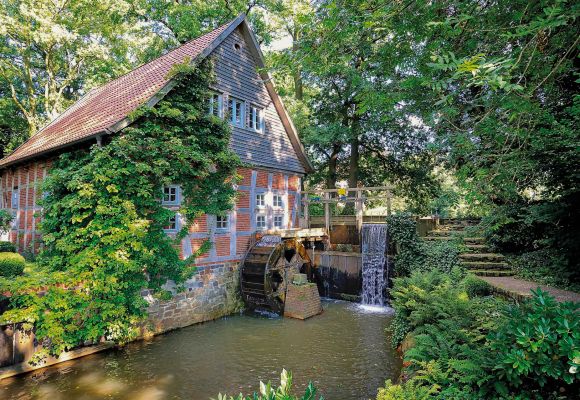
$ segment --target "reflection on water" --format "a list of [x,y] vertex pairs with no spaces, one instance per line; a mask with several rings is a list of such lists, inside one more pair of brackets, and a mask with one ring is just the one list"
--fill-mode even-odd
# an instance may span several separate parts
[[391,349],[384,329],[393,317],[391,313],[365,311],[355,304],[337,301],[324,301],[324,314],[305,321],[254,315],[237,315],[171,332],[148,341],[133,343],[121,349],[108,351],[57,365],[23,376],[0,381],[0,399],[78,399],[82,400],[103,399],[159,400],[170,399],[207,400],[221,391],[231,394],[248,393],[258,389],[258,380],[278,382],[282,367],[294,373],[295,388],[304,388],[310,378],[328,400],[368,399],[375,397],[377,389],[387,379],[397,379],[401,361]]

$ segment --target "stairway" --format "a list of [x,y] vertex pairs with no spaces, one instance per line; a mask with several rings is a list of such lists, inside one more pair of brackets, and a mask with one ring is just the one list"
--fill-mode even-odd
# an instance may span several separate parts
[[483,237],[468,235],[464,229],[477,225],[478,221],[474,220],[451,219],[444,220],[436,229],[430,232],[424,239],[430,241],[454,240],[461,239],[464,245],[464,249],[460,254],[460,258],[463,265],[474,274],[479,276],[496,277],[502,277],[514,275],[512,270],[506,262],[503,255],[491,252]]

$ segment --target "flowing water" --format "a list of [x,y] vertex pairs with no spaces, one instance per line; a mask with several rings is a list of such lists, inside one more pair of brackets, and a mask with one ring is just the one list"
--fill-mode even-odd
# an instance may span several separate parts
[[324,313],[305,321],[256,315],[238,315],[174,331],[147,341],[136,342],[119,349],[96,354],[64,363],[25,375],[0,381],[0,399],[46,399],[50,400],[73,399],[85,400],[98,399],[124,399],[139,400],[170,399],[207,400],[220,392],[229,394],[248,393],[258,390],[259,380],[278,382],[282,367],[293,372],[296,391],[305,389],[308,380],[312,380],[327,400],[374,399],[378,388],[388,379],[397,380],[402,361],[391,348],[385,329],[391,321],[392,313],[370,311],[357,304],[340,301],[324,300]]
[[368,305],[381,306],[385,306],[385,299],[386,289],[388,282],[388,260],[386,256],[387,236],[387,224],[366,224],[362,226],[362,244],[361,248],[362,258],[362,303]]

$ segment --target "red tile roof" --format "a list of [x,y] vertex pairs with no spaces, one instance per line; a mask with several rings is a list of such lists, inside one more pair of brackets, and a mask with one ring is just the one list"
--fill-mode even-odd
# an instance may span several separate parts
[[144,65],[98,88],[91,90],[87,94],[18,148],[11,154],[0,161],[0,167],[7,165],[80,142],[105,132],[114,125],[124,119],[133,111],[146,102],[163,88],[169,81],[167,75],[173,65],[183,62],[187,58],[194,59],[211,46],[214,41],[231,26],[239,24],[243,17],[239,17],[227,24],[223,25],[211,32],[191,41]]

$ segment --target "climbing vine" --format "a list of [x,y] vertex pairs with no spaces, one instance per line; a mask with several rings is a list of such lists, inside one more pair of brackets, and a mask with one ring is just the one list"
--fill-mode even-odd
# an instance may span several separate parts
[[[95,342],[104,339],[122,342],[136,336],[138,323],[144,319],[147,304],[140,293],[146,288],[157,290],[169,279],[180,285],[194,273],[193,257],[180,261],[178,246],[196,217],[206,214],[222,214],[232,207],[238,157],[228,148],[231,132],[226,122],[207,113],[208,83],[214,79],[211,61],[205,61],[195,67],[185,64],[177,66],[171,73],[177,84],[169,94],[154,107],[141,107],[132,116],[133,124],[101,146],[62,155],[56,162],[44,184],[43,217],[42,226],[44,248],[37,261],[43,273],[5,284],[12,294],[11,309],[2,316],[4,321],[26,321],[35,326],[37,337],[48,343],[47,351],[56,354],[85,342]],[[185,222],[174,237],[167,235],[163,229],[176,212],[163,207],[160,200],[163,185],[179,184],[183,198],[179,213]],[[44,287],[44,295],[38,296],[38,286]],[[198,253],[208,250],[206,245]]]

